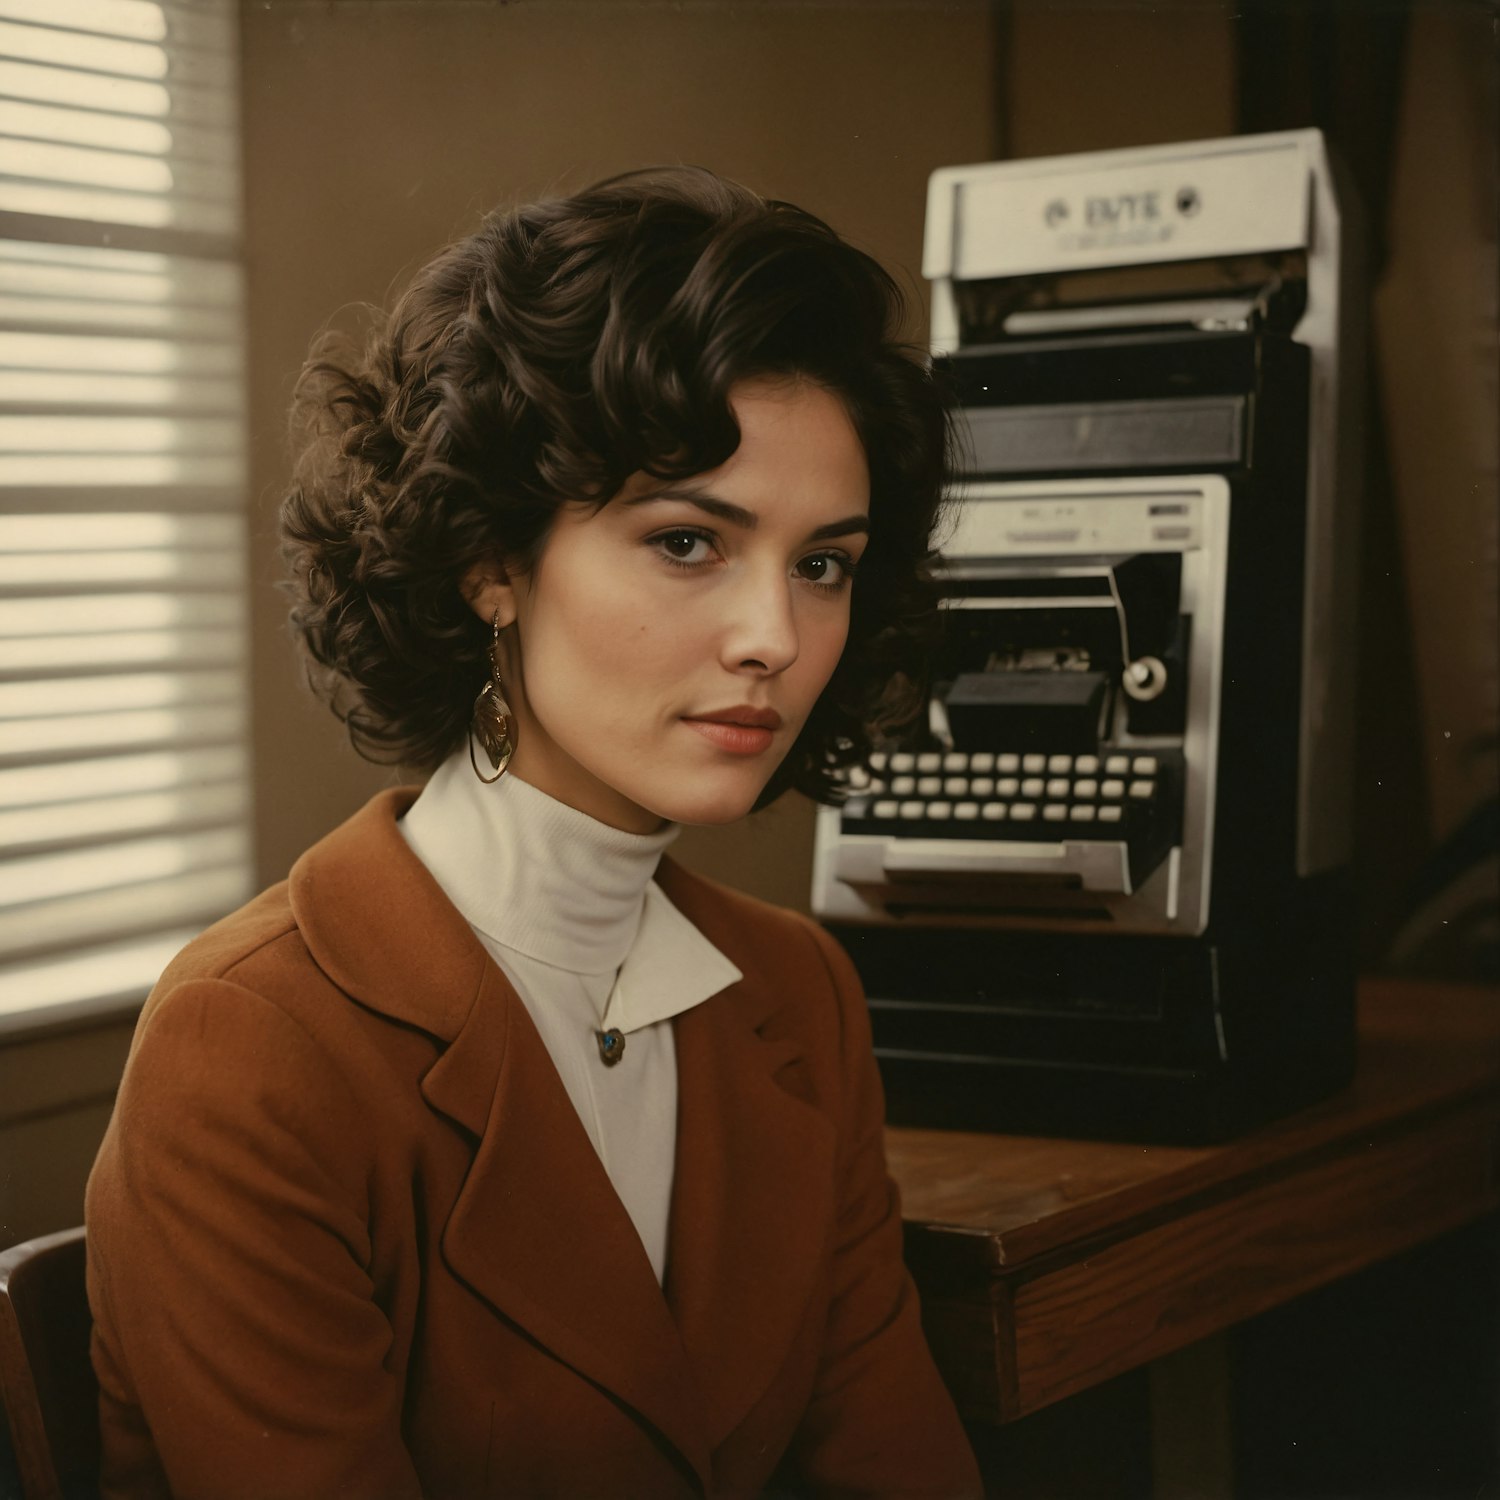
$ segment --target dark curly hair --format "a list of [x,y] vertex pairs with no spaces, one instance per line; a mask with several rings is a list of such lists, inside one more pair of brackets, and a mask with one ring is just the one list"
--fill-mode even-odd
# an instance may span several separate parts
[[937,615],[929,552],[951,438],[950,399],[920,354],[897,341],[903,298],[889,274],[812,215],[698,169],[671,167],[613,177],[572,197],[499,211],[424,267],[362,348],[324,334],[301,374],[292,416],[299,460],[280,515],[293,627],[309,659],[309,674],[367,758],[429,771],[464,742],[472,702],[487,674],[488,631],[460,595],[460,579],[481,559],[534,567],[561,504],[582,499],[603,507],[635,472],[679,480],[720,466],[740,442],[728,394],[746,378],[784,374],[810,378],[843,398],[869,461],[871,534],[852,596],[849,641],[828,687],[758,805],[794,786],[820,801],[838,800],[835,770],[865,757],[873,741],[914,716]]

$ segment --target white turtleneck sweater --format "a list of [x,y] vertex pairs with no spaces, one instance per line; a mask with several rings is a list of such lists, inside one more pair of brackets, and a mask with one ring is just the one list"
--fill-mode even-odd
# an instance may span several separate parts
[[[538,1031],[593,1145],[640,1238],[659,1281],[663,1280],[676,1147],[677,1073],[671,1018],[742,978],[741,972],[674,907],[652,879],[661,853],[679,831],[675,824],[648,836],[613,829],[507,773],[491,786],[479,782],[462,751],[441,766],[397,827],[514,986]],[[625,1036],[623,1055],[610,1067],[601,1058],[597,1034],[609,1028]]]

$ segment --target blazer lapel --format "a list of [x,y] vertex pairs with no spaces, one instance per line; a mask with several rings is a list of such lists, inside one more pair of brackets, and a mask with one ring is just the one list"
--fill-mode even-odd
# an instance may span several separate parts
[[427,1031],[448,1043],[420,1082],[425,1101],[475,1139],[474,1157],[442,1233],[442,1253],[450,1270],[489,1304],[585,1377],[616,1395],[676,1446],[707,1489],[711,1461],[701,1402],[676,1326],[639,1238],[612,1186],[520,998],[402,838],[394,820],[416,794],[405,789],[382,795],[307,854],[292,874],[292,901],[299,925],[319,965],[356,1001]]
[[803,1055],[797,1042],[763,1036],[761,1028],[783,998],[748,978],[675,1019],[679,1086],[679,1127],[666,1289],[670,1306],[697,1379],[710,1443],[721,1443],[772,1383],[805,1318],[826,1255],[834,1186],[835,1137],[832,1123],[794,1092]]
[[427,1102],[479,1136],[477,1152],[441,1238],[448,1268],[484,1299],[586,1378],[616,1394],[679,1449],[706,1488],[710,1470],[701,1409],[680,1338],[647,1255],[560,1081],[524,1006],[501,972],[492,964],[469,1022],[423,1080]]

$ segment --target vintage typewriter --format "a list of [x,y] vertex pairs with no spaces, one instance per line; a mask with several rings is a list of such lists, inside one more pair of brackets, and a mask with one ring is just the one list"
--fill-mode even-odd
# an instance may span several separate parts
[[943,170],[931,182],[925,271],[934,283],[933,342],[961,403],[964,459],[940,563],[945,625],[923,721],[850,773],[847,802],[819,813],[813,907],[848,947],[864,978],[893,1120],[1178,1139],[1209,1138],[1337,1087],[1351,1068],[1353,1027],[1346,880],[1352,680],[1352,513],[1359,447],[1345,368],[1359,369],[1349,241],[1320,135],[1311,132]]

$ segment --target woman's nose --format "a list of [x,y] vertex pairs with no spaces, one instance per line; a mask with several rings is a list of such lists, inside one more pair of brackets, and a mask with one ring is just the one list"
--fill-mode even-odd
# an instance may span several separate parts
[[798,657],[799,643],[792,582],[778,568],[775,575],[747,575],[729,602],[730,613],[722,639],[723,664],[732,671],[748,670],[772,674],[786,670]]

